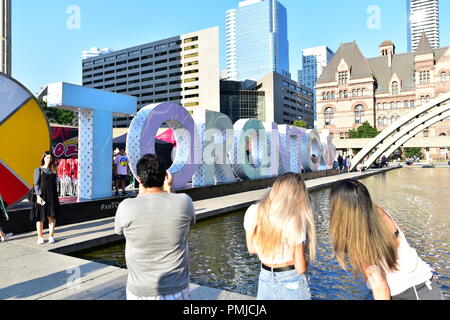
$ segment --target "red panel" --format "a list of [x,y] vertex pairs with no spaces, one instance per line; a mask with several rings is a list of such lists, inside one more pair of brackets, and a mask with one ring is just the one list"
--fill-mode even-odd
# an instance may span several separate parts
[[4,201],[10,206],[14,203],[22,199],[30,190],[29,188],[18,179],[4,166],[0,162],[0,192]]

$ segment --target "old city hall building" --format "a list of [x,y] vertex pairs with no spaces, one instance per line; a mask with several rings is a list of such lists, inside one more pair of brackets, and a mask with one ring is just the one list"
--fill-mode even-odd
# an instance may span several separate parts
[[[366,121],[381,131],[416,107],[442,94],[450,91],[450,47],[444,47],[437,49],[432,49],[424,32],[415,52],[396,54],[394,44],[390,41],[385,41],[379,47],[381,56],[373,58],[366,59],[355,42],[341,44],[337,52],[318,80],[316,88],[317,96],[317,117],[319,130],[328,129],[335,139],[347,139],[350,130],[358,127]],[[450,119],[446,119],[421,133],[416,137],[450,136]]]

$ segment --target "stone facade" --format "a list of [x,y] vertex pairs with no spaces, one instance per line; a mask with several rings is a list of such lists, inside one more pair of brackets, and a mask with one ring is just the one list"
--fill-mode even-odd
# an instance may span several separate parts
[[[424,33],[415,53],[395,54],[395,45],[389,41],[383,42],[380,46],[380,57],[366,59],[359,50],[355,42],[342,44],[334,57],[319,79],[316,87],[317,97],[317,116],[319,129],[328,129],[336,140],[348,138],[349,130],[357,128],[366,121],[381,131],[398,119],[402,117],[413,109],[442,94],[450,91],[450,47],[432,49]],[[416,137],[450,136],[450,119],[446,119],[422,132]],[[442,150],[430,150],[433,156],[439,156]]]

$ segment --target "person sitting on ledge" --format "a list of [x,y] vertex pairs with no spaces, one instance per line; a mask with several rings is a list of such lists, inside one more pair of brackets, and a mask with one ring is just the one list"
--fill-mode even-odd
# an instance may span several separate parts
[[[195,224],[196,220],[192,199],[187,194],[174,194],[172,188],[172,176],[164,170],[163,164],[157,156],[148,154],[142,157],[137,164],[137,172],[139,184],[139,194],[137,198],[124,200],[119,206],[115,218],[115,232],[120,235],[124,234],[126,241],[125,257],[128,270],[127,293],[127,300],[190,300],[189,284],[188,233],[191,225]],[[168,192],[164,192],[163,185],[167,186]]]

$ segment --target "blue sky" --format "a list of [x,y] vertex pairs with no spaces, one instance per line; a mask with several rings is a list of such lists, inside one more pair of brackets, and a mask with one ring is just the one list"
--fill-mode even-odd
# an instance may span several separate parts
[[[38,1],[24,0],[13,0],[13,77],[23,83],[34,93],[45,84],[62,81],[77,84],[81,84],[81,51],[94,47],[107,47],[117,50],[215,26],[220,26],[221,60],[221,67],[225,69],[225,11],[238,6],[239,0],[168,0],[164,1],[148,0],[45,0]],[[290,67],[293,78],[297,81],[297,71],[300,67],[302,48],[325,45],[336,51],[340,43],[356,40],[361,50],[366,57],[378,56],[378,45],[385,40],[390,39],[397,45],[397,52],[406,52],[406,0],[281,0],[288,10],[288,28],[290,47]],[[450,0],[440,0],[441,46],[450,46]],[[367,9],[374,4],[380,9],[380,29],[369,29],[366,25],[372,14],[367,14]],[[68,29],[67,24],[74,12],[67,12],[71,5],[80,8],[80,29]]]

